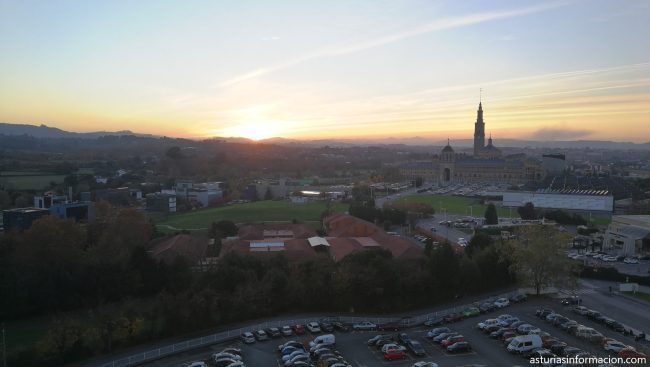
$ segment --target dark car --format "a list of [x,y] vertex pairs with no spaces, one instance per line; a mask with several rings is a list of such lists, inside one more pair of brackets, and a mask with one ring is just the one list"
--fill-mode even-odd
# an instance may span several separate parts
[[280,328],[273,327],[265,330],[267,334],[268,335],[273,338],[276,338],[281,336],[282,335],[279,329]]
[[450,353],[463,353],[471,351],[471,347],[469,343],[467,342],[458,342],[456,343],[451,345],[447,347],[447,351]]
[[490,333],[490,337],[496,339],[500,339],[504,333],[510,331],[514,331],[513,329],[508,327],[509,328],[501,328],[497,330]]
[[599,312],[594,310],[588,310],[586,314],[587,318],[592,319],[594,319],[601,316],[603,315]]
[[394,341],[391,337],[390,339],[381,339],[376,342],[375,345],[378,349],[382,349],[380,348],[384,346],[383,345],[391,343],[394,343]]
[[325,332],[329,333],[334,331],[334,327],[332,323],[326,322],[320,322],[319,325],[322,331]]
[[403,344],[407,344],[411,339],[409,335],[405,333],[402,333],[398,334],[396,339]]
[[434,317],[425,321],[424,324],[426,326],[438,326],[443,324],[444,322],[444,321],[443,317],[437,316]]
[[534,355],[540,351],[545,351],[545,349],[541,347],[539,347],[528,351],[526,351],[521,354],[525,359],[529,359],[533,357]]
[[383,340],[391,340],[392,342],[392,337],[391,335],[383,334],[379,334],[372,338],[371,338],[367,341],[367,345],[373,346],[371,345],[376,345],[378,341]]
[[611,319],[605,321],[605,325],[611,329],[616,331],[619,332],[623,332],[625,329],[625,327],[619,322],[615,320]]
[[419,356],[424,356],[427,354],[426,353],[423,347],[420,342],[414,340],[410,340],[406,345],[406,346],[414,355]]
[[516,294],[510,298],[510,302],[517,303],[522,302],[527,300],[527,296],[523,294]]
[[454,335],[458,335],[458,333],[456,332],[447,332],[445,333],[439,334],[439,335],[433,338],[433,341],[438,344],[439,344],[444,340],[449,337]]
[[539,309],[537,310],[536,311],[536,316],[543,319],[546,319],[546,315],[547,316],[550,314],[555,313],[553,310],[549,309]]
[[559,317],[554,318],[552,322],[553,325],[557,327],[569,321],[570,321],[567,317],[561,316],[557,316]]
[[602,315],[598,315],[593,318],[594,321],[600,323],[605,323],[607,319],[607,317],[601,314]]
[[493,302],[485,302],[483,303],[482,303],[478,306],[479,310],[481,313],[485,313],[493,311],[496,307],[497,306],[494,306]]
[[550,351],[555,354],[559,356],[565,355],[564,354],[564,352],[566,348],[569,348],[566,343],[561,342],[553,345],[549,348]]
[[578,305],[582,303],[580,297],[576,296],[574,296],[570,297],[564,298],[560,301],[562,305]]
[[377,325],[377,330],[382,331],[396,331],[400,330],[401,326],[400,323],[396,322],[388,322],[390,323],[385,323]]
[[582,350],[581,349],[569,346],[564,348],[561,354],[561,356],[565,357],[569,357],[574,356],[580,353],[582,353]]
[[210,365],[217,367],[226,367],[239,361],[232,359],[221,359],[219,360],[215,361]]
[[351,329],[351,327],[350,326],[339,321],[333,321],[332,324],[335,330],[346,332],[350,331]]
[[483,331],[487,333],[491,333],[500,329],[503,327],[497,324],[495,325],[490,325],[484,328]]
[[463,315],[460,313],[452,313],[447,315],[443,318],[445,322],[449,323],[462,321],[463,319]]

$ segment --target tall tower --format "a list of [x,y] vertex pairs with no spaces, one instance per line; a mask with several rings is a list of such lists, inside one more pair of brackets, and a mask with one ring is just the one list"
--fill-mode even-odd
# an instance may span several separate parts
[[483,119],[483,115],[482,104],[480,101],[477,113],[477,119],[475,124],[474,141],[474,157],[480,157],[481,152],[485,145],[485,125]]

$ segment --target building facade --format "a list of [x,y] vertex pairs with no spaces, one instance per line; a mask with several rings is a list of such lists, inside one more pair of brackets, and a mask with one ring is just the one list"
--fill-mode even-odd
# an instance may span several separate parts
[[531,181],[540,181],[544,179],[546,174],[541,162],[535,159],[519,155],[513,156],[503,156],[502,152],[494,145],[491,135],[485,145],[485,122],[483,118],[482,103],[479,103],[476,120],[474,128],[473,155],[457,154],[451,146],[450,142],[444,147],[436,159],[429,164],[424,164],[420,162],[406,164],[399,169],[402,176],[410,178],[421,177],[425,180],[444,186],[455,183],[497,183],[522,184]]
[[612,221],[607,229],[603,245],[607,249],[612,250],[623,256],[635,256],[644,257],[650,255],[650,215],[622,215],[612,217]]

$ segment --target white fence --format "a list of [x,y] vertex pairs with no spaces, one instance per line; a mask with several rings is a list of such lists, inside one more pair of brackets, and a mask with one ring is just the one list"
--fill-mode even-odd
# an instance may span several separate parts
[[85,365],[96,367],[125,367],[134,366],[186,351],[233,340],[238,338],[243,332],[282,326],[287,325],[306,324],[313,321],[325,318],[335,318],[336,320],[346,324],[352,324],[364,321],[369,321],[377,324],[381,324],[391,322],[404,322],[406,326],[416,326],[421,324],[428,320],[443,316],[452,313],[461,312],[467,308],[488,301],[501,297],[509,298],[518,292],[513,290],[513,292],[491,297],[490,298],[459,306],[418,316],[372,317],[357,316],[353,317],[347,316],[315,316],[308,318],[300,319],[274,320],[262,323],[247,325],[247,326],[181,342],[114,360],[107,363]]

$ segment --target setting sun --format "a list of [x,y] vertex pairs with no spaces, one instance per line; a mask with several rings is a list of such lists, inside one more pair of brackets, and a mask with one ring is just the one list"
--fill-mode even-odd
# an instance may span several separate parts
[[257,141],[281,135],[282,133],[286,132],[282,125],[282,121],[268,120],[249,122],[240,124],[221,130],[219,135],[226,137],[242,137]]

